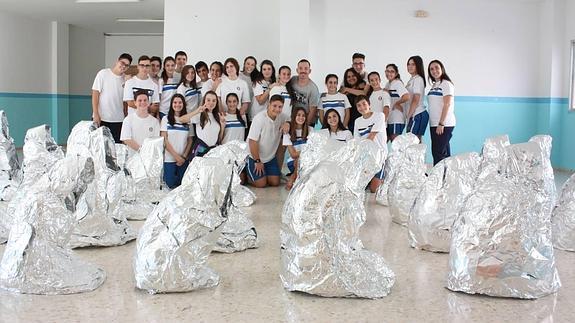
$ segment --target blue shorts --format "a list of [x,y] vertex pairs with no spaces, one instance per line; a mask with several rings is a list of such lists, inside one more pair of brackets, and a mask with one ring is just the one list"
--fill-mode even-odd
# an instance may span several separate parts
[[429,121],[429,114],[427,110],[424,111],[416,115],[408,121],[407,132],[410,132],[418,136],[423,136],[425,133],[427,125]]
[[264,170],[261,175],[257,175],[255,171],[255,160],[250,157],[248,159],[247,170],[248,176],[251,181],[254,182],[264,177],[271,176],[280,176],[280,171],[276,156],[271,161],[264,163]]
[[293,160],[289,160],[291,161],[287,162],[287,167],[290,173],[290,174],[294,172],[295,170],[295,161]]
[[405,124],[396,123],[394,124],[388,124],[387,127],[387,136],[389,137],[392,135],[398,135],[402,134],[405,127]]

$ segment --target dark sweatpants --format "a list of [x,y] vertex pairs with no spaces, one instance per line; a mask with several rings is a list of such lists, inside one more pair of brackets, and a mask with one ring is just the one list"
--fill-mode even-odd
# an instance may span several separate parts
[[450,146],[449,142],[452,137],[452,133],[455,127],[444,127],[444,131],[442,135],[438,135],[436,132],[437,127],[430,127],[433,162],[434,166],[435,165],[444,159],[451,156]]
[[109,122],[101,121],[101,126],[105,126],[110,129],[110,131],[115,141],[115,143],[121,143],[120,139],[122,124],[122,122],[113,122],[115,123]]

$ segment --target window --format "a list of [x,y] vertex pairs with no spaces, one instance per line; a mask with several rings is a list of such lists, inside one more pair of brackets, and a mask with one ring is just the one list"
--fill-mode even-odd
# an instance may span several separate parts
[[570,70],[570,74],[569,95],[569,110],[571,111],[575,111],[575,40],[571,40]]

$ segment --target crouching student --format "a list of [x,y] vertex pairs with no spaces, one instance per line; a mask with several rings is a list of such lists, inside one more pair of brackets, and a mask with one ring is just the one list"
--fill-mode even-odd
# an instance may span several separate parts
[[294,114],[291,119],[290,124],[290,132],[283,134],[283,146],[286,146],[289,154],[287,161],[287,166],[291,174],[286,185],[286,189],[291,189],[298,175],[298,171],[300,151],[307,142],[308,135],[313,129],[307,125],[307,111],[302,107],[298,107],[294,109]]
[[141,146],[146,138],[157,137],[160,135],[160,125],[157,119],[148,112],[149,105],[148,92],[147,90],[138,90],[134,96],[136,112],[128,115],[124,120],[122,125],[120,139],[122,142],[128,146],[129,155],[131,156],[138,152]]
[[341,120],[341,116],[337,110],[333,109],[329,109],[323,114],[323,118],[322,122],[323,126],[320,132],[328,135],[330,140],[334,140],[342,142],[346,142],[353,139],[353,134],[343,125]]
[[281,95],[273,95],[270,99],[267,109],[257,114],[252,121],[251,127],[248,136],[248,140],[250,152],[247,168],[248,180],[251,185],[261,188],[268,186],[278,186],[280,182],[280,170],[276,154],[282,137],[282,125],[290,118],[281,113],[285,101]]
[[[385,117],[383,112],[375,112],[371,111],[368,97],[364,95],[359,95],[356,100],[356,105],[361,116],[356,119],[354,125],[354,138],[365,138],[374,141],[382,150],[387,151],[387,147],[386,145],[387,139]],[[383,181],[384,174],[382,165],[381,170],[374,176],[369,185],[370,191],[374,194]]]
[[184,114],[186,110],[186,102],[184,96],[180,94],[176,94],[172,97],[169,109],[168,114],[162,118],[160,128],[160,134],[165,138],[164,167],[164,180],[169,188],[173,189],[179,186],[188,165],[187,157],[191,150],[193,133],[187,123],[179,123],[174,119]]
[[208,91],[202,99],[201,106],[197,109],[176,119],[179,123],[190,123],[195,124],[196,140],[193,146],[189,160],[196,156],[200,157],[205,155],[210,150],[220,143],[223,137],[225,124],[225,117],[220,110],[217,94],[213,91]]

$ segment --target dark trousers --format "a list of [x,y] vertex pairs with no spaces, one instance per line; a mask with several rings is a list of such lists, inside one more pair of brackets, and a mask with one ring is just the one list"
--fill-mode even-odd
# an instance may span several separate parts
[[173,189],[181,185],[181,182],[188,165],[188,160],[181,166],[177,166],[176,162],[164,162],[164,180],[169,188]]
[[120,139],[122,124],[122,122],[113,122],[115,123],[102,121],[100,123],[101,126],[106,126],[110,131],[114,139],[115,143],[121,143]]
[[438,135],[436,132],[437,127],[430,127],[433,162],[434,166],[435,165],[444,159],[451,156],[450,145],[450,140],[452,137],[452,133],[455,127],[444,127],[444,131],[442,135]]

